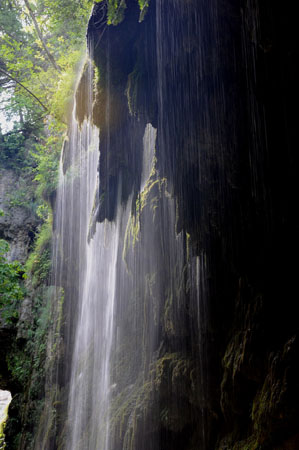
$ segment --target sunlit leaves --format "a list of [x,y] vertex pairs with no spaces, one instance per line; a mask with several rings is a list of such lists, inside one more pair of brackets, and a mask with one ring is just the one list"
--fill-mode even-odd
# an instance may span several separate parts
[[[43,34],[43,38],[48,49],[54,57],[56,63],[61,69],[61,76],[54,72],[43,44],[36,31],[35,27],[23,1],[19,0],[12,1],[2,0],[0,9],[1,13],[0,28],[0,66],[17,79],[44,103],[52,114],[57,118],[65,120],[61,105],[58,105],[56,93],[61,90],[60,86],[65,84],[65,79],[71,77],[63,72],[73,70],[70,66],[74,63],[74,53],[78,56],[78,46],[85,43],[85,28],[92,3],[88,0],[70,2],[69,0],[56,1],[42,0],[38,2],[29,2],[37,23]],[[12,99],[8,107],[12,109],[14,113],[18,113],[20,108],[24,108],[25,120],[31,120],[32,112],[38,105],[31,99],[29,92],[24,92],[1,73],[0,78],[0,85],[13,88]]]

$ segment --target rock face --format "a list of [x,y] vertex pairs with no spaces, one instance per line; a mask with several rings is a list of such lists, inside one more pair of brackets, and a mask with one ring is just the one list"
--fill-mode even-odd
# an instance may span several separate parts
[[[115,268],[119,279],[115,309],[116,330],[111,361],[110,441],[112,450],[213,450],[282,450],[298,448],[299,378],[298,329],[295,298],[297,273],[293,260],[296,237],[296,117],[295,113],[298,73],[295,68],[298,55],[295,14],[291,6],[278,5],[273,1],[197,0],[151,0],[144,20],[139,22],[140,12],[136,0],[127,0],[123,21],[117,26],[107,26],[105,1],[95,5],[88,27],[88,37],[100,75],[97,95],[94,99],[93,122],[100,127],[100,182],[95,211],[97,222],[112,221],[118,208],[132,199],[132,209],[125,235],[120,238],[121,263]],[[46,449],[66,448],[66,413],[77,304],[78,265],[76,256],[65,268],[63,318],[63,351],[57,371],[52,366],[58,384],[47,390],[45,408],[52,416],[42,414],[37,441]],[[154,166],[145,181],[142,176],[142,154],[144,131],[149,122],[157,131]],[[77,94],[78,121],[88,115],[85,104],[87,75],[83,75]],[[88,351],[83,362],[93,366]],[[66,144],[63,170],[68,165]],[[120,266],[124,261],[127,272],[121,271]],[[84,437],[90,434],[87,421]]]
[[[139,390],[139,402],[129,405],[130,391],[123,390],[122,417],[115,421],[120,438],[115,448],[123,448],[128,439],[132,448],[156,448],[152,436],[160,436],[162,448],[192,448],[250,449],[290,448],[298,443],[298,387],[298,335],[294,299],[296,277],[291,251],[295,237],[295,139],[294,92],[298,93],[295,64],[298,47],[294,33],[294,12],[291,7],[281,7],[268,1],[195,1],[157,0],[151,2],[144,22],[138,24],[138,7],[133,0],[128,2],[124,20],[120,25],[106,29],[103,8],[97,4],[89,25],[89,39],[95,43],[94,58],[101,74],[99,93],[95,107],[95,119],[102,131],[100,166],[100,200],[99,221],[114,218],[117,179],[123,179],[123,202],[133,190],[133,197],[138,195],[141,161],[137,143],[141,138],[140,126],[149,122],[157,128],[157,166],[161,179],[166,178],[168,193],[176,199],[176,229],[187,234],[189,254],[195,260],[204,256],[206,312],[200,319],[203,335],[197,336],[193,324],[183,319],[194,315],[196,267],[183,266],[187,280],[184,293],[178,296],[188,306],[189,312],[180,309],[178,326],[174,303],[157,296],[157,285],[152,281],[153,294],[151,307],[165,311],[156,356],[152,362],[152,385],[131,388]],[[178,400],[184,420],[176,418],[175,408],[168,408],[177,396],[173,375],[179,360],[185,376],[200,372],[198,362],[203,351],[205,374],[196,381],[205,383],[205,400],[193,405],[191,399],[198,398],[195,390]],[[141,237],[152,218],[146,207],[140,216],[141,246],[146,244]],[[160,401],[160,419],[150,421],[153,404]],[[108,102],[113,122],[108,124],[105,114]],[[195,428],[207,428],[204,442]],[[163,237],[163,226],[156,215],[156,227]],[[204,344],[200,350],[192,345],[198,337]],[[162,378],[172,381],[172,390],[168,392]],[[147,443],[141,438],[144,428],[148,433]],[[158,198],[153,192],[149,197],[149,204]],[[126,333],[129,342],[134,338]]]
[[[33,191],[32,178],[19,175],[14,171],[3,168],[0,168],[0,208],[4,214],[0,216],[0,238],[5,240],[10,244],[10,249],[7,255],[8,261],[12,261],[17,260],[22,263],[26,262],[38,223],[38,220],[33,209]],[[26,367],[27,361],[22,359],[24,344],[28,338],[28,330],[31,329],[33,320],[32,303],[32,298],[25,298],[19,309],[19,317],[17,322],[8,324],[2,319],[0,310],[0,389],[9,390],[16,398],[20,399],[24,389],[16,379],[15,374],[12,374],[12,366],[19,367],[19,371],[26,373]],[[17,409],[12,409],[10,413],[11,423],[17,423],[21,414],[21,408],[25,406],[24,399],[19,403]],[[15,433],[16,429],[10,426]]]
[[2,390],[11,389],[10,374],[7,366],[6,359],[7,354],[11,353],[15,339],[16,334],[16,330],[12,329],[12,328],[5,325],[0,322],[0,338],[1,342],[0,357],[0,389]]
[[9,261],[17,260],[24,264],[28,256],[29,248],[33,241],[34,235],[38,222],[33,210],[33,198],[30,198],[30,193],[32,190],[32,180],[28,178],[27,180],[20,177],[13,171],[0,168],[0,207],[3,211],[4,215],[0,217],[0,237],[8,241],[10,245],[10,251],[8,257]]

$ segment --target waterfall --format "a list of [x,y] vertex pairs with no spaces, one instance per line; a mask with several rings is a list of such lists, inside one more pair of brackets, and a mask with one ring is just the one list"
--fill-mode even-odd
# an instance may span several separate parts
[[[298,328],[294,297],[296,276],[291,254],[294,248],[296,179],[295,156],[295,86],[297,78],[295,26],[288,25],[292,10],[259,0],[101,0],[94,2],[87,29],[89,51],[78,78],[70,124],[61,155],[58,191],[47,194],[54,208],[53,241],[53,277],[44,288],[39,281],[32,294],[33,331],[38,340],[32,348],[28,329],[28,345],[17,336],[11,351],[41,347],[33,356],[24,400],[13,398],[12,407],[26,403],[12,429],[22,428],[19,449],[32,445],[35,450],[200,450],[240,448],[292,448],[297,445],[298,391]],[[41,258],[42,278],[47,265]]]
[[[118,87],[122,77],[115,76],[115,46],[112,29],[107,30],[101,43],[100,88],[95,95],[94,88],[92,53],[83,68],[74,106],[71,123],[61,158],[59,187],[56,205],[54,260],[56,285],[63,289],[66,324],[64,331],[64,345],[65,351],[63,384],[67,397],[66,425],[63,430],[63,448],[70,450],[146,450],[171,449],[180,442],[191,441],[185,435],[191,428],[205,450],[208,401],[206,391],[207,279],[207,264],[204,250],[198,256],[190,249],[190,235],[178,227],[178,205],[174,193],[175,154],[171,154],[171,142],[177,146],[164,105],[169,95],[163,62],[169,60],[163,41],[163,28],[159,11],[161,4],[157,2],[157,16],[159,43],[156,49],[158,60],[158,122],[130,117],[124,94],[130,88]],[[161,152],[164,146],[170,157],[167,171]],[[98,102],[100,124],[94,116],[94,102]]]
[[65,448],[72,450],[79,449],[107,449],[109,439],[105,427],[107,416],[110,385],[109,363],[113,332],[113,321],[116,280],[116,264],[118,252],[119,228],[119,217],[112,223],[95,224],[97,205],[98,185],[99,131],[92,123],[93,81],[93,69],[91,59],[87,58],[84,69],[87,90],[86,103],[86,115],[82,123],[78,124],[76,100],[74,105],[71,124],[60,163],[60,175],[56,209],[54,264],[57,285],[64,288],[66,299],[68,320],[71,322],[67,349],[71,350],[70,375],[67,416],[68,428]]
[[[143,392],[150,379],[154,362],[166,353],[160,347],[161,323],[164,313],[161,299],[168,304],[167,308],[179,309],[177,291],[181,288],[184,257],[184,235],[175,236],[175,202],[167,191],[167,182],[159,176],[156,166],[156,130],[150,123],[146,124],[141,143],[142,165],[138,198],[139,210],[132,213],[132,195],[125,203],[121,201],[122,183],[119,179],[115,220],[97,223],[99,178],[98,180],[99,140],[99,130],[92,122],[93,84],[93,67],[89,57],[83,69],[87,90],[84,122],[79,123],[76,100],[74,105],[71,124],[64,146],[60,164],[60,178],[56,204],[54,249],[53,253],[55,286],[60,287],[64,297],[67,322],[65,329],[65,348],[72,356],[66,355],[66,384],[68,391],[67,422],[64,445],[65,449],[111,450],[130,447],[135,424],[128,421],[122,445],[118,441],[116,429],[119,425],[120,418],[115,417],[115,404],[131,396],[136,401],[136,392]],[[158,402],[145,420],[156,421],[161,411],[166,411],[166,404],[160,409]],[[174,333],[171,313],[166,319],[170,336]],[[140,405],[132,403],[130,414],[135,416]],[[154,449],[160,444],[158,436],[153,436],[151,440]],[[105,111],[109,120],[109,94]],[[156,396],[153,384],[150,396]]]
[[[61,159],[59,192],[57,197],[55,231],[56,286],[63,287],[65,302],[64,308],[67,324],[64,331],[65,369],[63,384],[68,399],[63,448],[95,450],[171,450],[176,447],[191,449],[195,441],[202,450],[208,449],[211,441],[211,424],[215,419],[210,402],[209,354],[210,336],[208,303],[211,296],[212,258],[211,237],[222,219],[218,202],[223,209],[221,165],[219,186],[214,187],[212,173],[218,153],[219,125],[225,114],[222,109],[214,109],[214,103],[208,100],[212,90],[218,89],[218,73],[212,80],[202,75],[200,63],[207,49],[190,40],[194,32],[205,37],[204,17],[212,21],[215,11],[202,5],[194,17],[194,5],[157,0],[150,11],[148,20],[133,39],[136,8],[128,7],[128,25],[120,26],[120,31],[110,26],[99,38],[100,22],[89,23],[89,33],[95,52],[85,64],[74,106],[72,121]],[[145,85],[149,80],[139,68],[143,63],[155,78],[155,86]],[[98,92],[94,92],[93,66],[92,59],[99,70]],[[214,42],[217,26],[209,30],[209,39]],[[177,82],[181,76],[188,87],[186,92]],[[134,38],[146,54],[136,52]],[[140,59],[134,65],[130,59],[133,55]],[[201,100],[209,106],[200,108]],[[220,144],[220,162],[223,149]]]

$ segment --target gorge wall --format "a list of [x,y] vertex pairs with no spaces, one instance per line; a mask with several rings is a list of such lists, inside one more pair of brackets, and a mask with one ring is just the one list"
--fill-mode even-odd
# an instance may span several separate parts
[[[3,215],[0,216],[0,239],[4,239],[9,243],[10,247],[7,257],[8,261],[12,261],[17,260],[24,263],[28,256],[38,224],[38,219],[32,209],[33,197],[32,189],[28,189],[24,193],[24,186],[32,184],[32,178],[27,177],[27,179],[14,171],[0,166],[0,209]],[[16,343],[16,338],[22,336],[22,330],[26,324],[30,320],[31,306],[27,298],[23,303],[21,308],[19,322],[19,329],[17,330],[14,324],[6,324],[4,319],[0,318],[0,338],[1,342],[0,361],[0,389],[12,389],[11,376],[7,367],[6,354],[13,353],[13,349]]]
[[[273,2],[181,2],[172,0],[152,2],[143,22],[138,23],[139,11],[135,2],[127,2],[124,21],[116,27],[105,28],[102,5],[97,6],[89,23],[88,35],[94,44],[94,58],[101,74],[94,119],[101,129],[100,160],[100,200],[98,220],[114,218],[117,199],[117,179],[122,179],[122,201],[126,202],[129,195],[133,191],[133,214],[140,222],[141,246],[155,239],[155,228],[163,244],[157,272],[168,288],[153,283],[153,296],[147,308],[159,308],[158,340],[154,345],[150,362],[157,398],[135,403],[138,419],[131,448],[209,448],[295,448],[299,445],[296,422],[298,393],[296,356],[298,351],[294,298],[296,277],[291,248],[296,235],[294,214],[295,194],[294,151],[295,146],[294,99],[296,91],[294,58],[298,51],[291,8],[281,8]],[[147,232],[152,215],[148,211],[157,198],[157,192],[149,192],[145,202],[138,193],[141,167],[140,143],[146,122],[157,128],[156,167],[160,178],[157,211],[163,210],[163,179],[167,180],[167,191],[176,203],[175,231],[183,238],[183,260],[176,254],[165,263],[165,255],[173,254],[167,245],[173,224],[165,212],[155,216],[156,224]],[[157,421],[148,418],[151,401],[159,403]],[[130,412],[123,411],[124,431],[134,416],[132,405]],[[107,123],[107,104],[108,100],[111,120]],[[144,328],[143,318],[137,315],[137,322]],[[124,331],[130,343],[134,337]],[[155,444],[149,438],[156,433]],[[161,378],[157,380],[157,365]]]
[[28,188],[32,183],[32,178],[28,177],[23,177],[11,170],[4,167],[0,167],[0,208],[3,212],[3,216],[0,216],[0,238],[8,241],[10,245],[10,249],[9,260],[18,260],[24,264],[28,256],[29,250],[33,240],[34,234],[38,224],[38,220],[33,211],[34,196],[32,190]]
[[[34,444],[10,448],[116,450],[299,449],[298,410],[298,344],[295,295],[296,272],[293,260],[295,241],[295,107],[297,88],[295,14],[291,7],[268,1],[230,0],[151,0],[141,16],[137,0],[127,0],[125,10],[123,1],[114,12],[116,25],[107,25],[107,1],[95,5],[88,25],[87,36],[93,65],[85,64],[77,91],[73,122],[64,146],[61,164],[61,184],[56,197],[56,215],[64,218],[54,222],[56,269],[51,283],[58,306],[52,313],[60,327],[49,334],[48,355],[55,351],[43,394],[46,398],[37,432],[23,423],[23,434],[29,430],[34,436]],[[99,130],[99,141],[92,129]]]

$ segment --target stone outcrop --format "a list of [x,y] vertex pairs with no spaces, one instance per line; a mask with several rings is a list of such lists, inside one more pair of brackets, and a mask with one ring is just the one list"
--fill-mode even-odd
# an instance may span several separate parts
[[3,211],[4,215],[0,217],[0,238],[7,240],[10,245],[10,251],[7,256],[9,261],[17,260],[23,263],[26,261],[31,243],[32,244],[38,221],[34,211],[34,200],[32,191],[33,187],[31,177],[25,178],[19,176],[13,171],[0,168],[0,207]]
[[[133,204],[123,255],[129,273],[137,266],[139,276],[129,285],[121,285],[127,308],[120,301],[115,307],[121,318],[117,324],[119,337],[112,362],[113,372],[111,424],[116,449],[149,450],[158,445],[164,450],[194,450],[199,448],[229,450],[282,450],[298,448],[299,376],[298,324],[295,299],[297,274],[293,259],[297,233],[296,208],[296,128],[297,58],[296,15],[290,6],[278,5],[270,0],[240,1],[152,0],[143,22],[139,23],[139,10],[136,0],[127,0],[123,23],[107,28],[103,2],[96,4],[88,26],[88,38],[94,45],[94,60],[101,74],[94,104],[93,120],[101,128],[99,205],[97,221],[114,220],[119,180],[122,181],[121,201],[123,205],[132,194]],[[138,194],[141,182],[141,149],[145,123],[150,123],[157,129],[156,172],[143,195]],[[63,391],[57,435],[52,434],[45,448],[56,449],[64,437],[67,384],[70,377],[70,360],[66,355],[59,368],[59,384]],[[176,239],[174,227],[170,230],[164,220],[171,201],[176,204],[176,232],[181,234],[184,255],[181,266],[175,253],[171,271],[165,261],[173,249],[169,247],[169,235]],[[160,243],[154,248],[160,262],[159,269],[152,274],[140,254],[147,251],[153,241]],[[78,118],[84,119],[84,76],[77,92]],[[70,323],[64,329],[65,340],[74,335]],[[40,436],[42,443],[49,428],[45,419]],[[72,318],[77,314],[73,305],[64,310]],[[199,289],[201,293],[201,302],[196,296]],[[198,305],[203,312],[198,319]],[[104,113],[109,110],[110,123]],[[146,351],[151,347],[151,360]]]
[[[89,39],[95,42],[95,61],[102,75],[95,109],[97,122],[104,131],[100,164],[100,221],[113,218],[117,180],[121,176],[129,192],[139,187],[140,155],[133,152],[140,147],[136,144],[132,147],[131,135],[138,142],[138,125],[149,122],[157,128],[157,168],[162,179],[166,178],[168,191],[177,201],[177,232],[187,232],[189,253],[195,257],[205,251],[207,262],[208,310],[205,336],[207,376],[205,418],[208,431],[207,448],[235,449],[285,449],[297,445],[298,387],[294,381],[298,372],[298,333],[294,298],[296,277],[292,254],[295,237],[296,172],[294,164],[296,143],[295,104],[296,81],[295,56],[298,52],[294,11],[289,6],[281,7],[269,1],[179,2],[175,0],[152,0],[143,23],[137,24],[138,8],[134,1],[128,0],[124,21],[117,26],[104,30],[105,23],[100,5],[96,6],[89,24]],[[193,410],[190,404],[184,412],[192,410],[193,418],[180,430],[170,413],[168,424],[165,411],[159,423],[151,423],[153,435],[168,436],[162,447],[174,439],[179,449],[191,449],[200,438],[194,428],[194,418],[201,424],[202,407]],[[161,351],[157,358],[167,355],[170,347],[181,348],[187,335],[190,347],[197,337],[188,334],[188,325],[183,319],[185,312],[181,311],[179,328],[171,320],[174,306],[155,296],[152,301],[165,311],[164,323],[160,331]],[[134,435],[130,436],[131,448],[150,448],[151,443],[139,440],[145,427],[150,436],[151,429],[145,416],[152,407],[153,396],[140,394],[141,402],[124,409],[120,422],[131,424],[137,410],[140,422],[134,422]],[[107,63],[108,47],[111,69],[109,73],[110,105],[115,123],[110,127],[106,146],[106,122],[103,113],[107,104]],[[168,394],[161,384],[160,396],[162,405],[172,402],[174,393]],[[151,217],[145,207],[145,221],[141,221],[141,236]],[[192,294],[186,288],[185,299],[192,313]],[[130,171],[125,158],[130,154],[129,161],[134,170]],[[193,437],[188,441],[184,434],[187,430]],[[188,349],[188,362],[190,366],[192,352]],[[168,379],[172,378],[172,369],[168,369]],[[136,204],[137,217],[141,207]],[[123,391],[125,405],[128,395]],[[125,108],[125,94],[128,102]]]
[[[0,238],[5,240],[9,243],[10,249],[7,255],[7,259],[9,262],[16,260],[24,264],[27,259],[39,221],[34,211],[34,199],[32,177],[28,176],[24,177],[12,170],[4,168],[0,168],[0,208],[4,214],[0,216]],[[11,370],[12,362],[17,360],[22,354],[23,349],[28,337],[28,331],[32,326],[33,319],[32,304],[32,299],[27,296],[19,306],[18,316],[18,320],[13,320],[12,323],[6,323],[0,316],[0,389],[8,390],[19,398],[23,388],[12,374]],[[17,412],[14,417],[14,421],[21,414]],[[24,360],[24,368],[20,366],[19,370],[26,370]],[[22,407],[20,402],[18,409]]]

